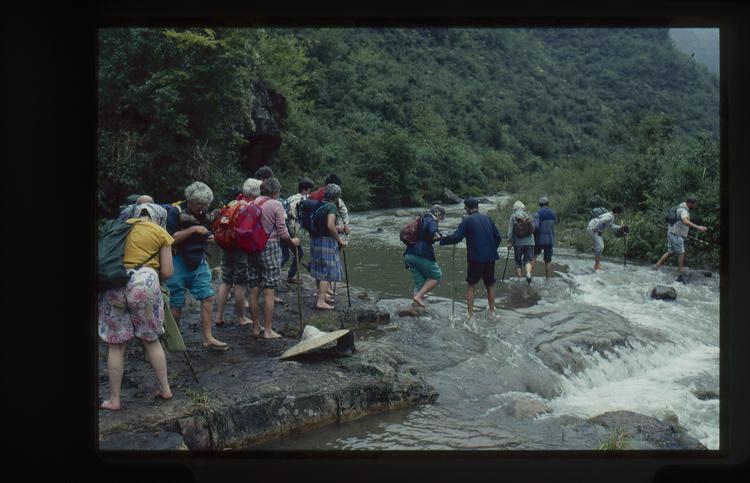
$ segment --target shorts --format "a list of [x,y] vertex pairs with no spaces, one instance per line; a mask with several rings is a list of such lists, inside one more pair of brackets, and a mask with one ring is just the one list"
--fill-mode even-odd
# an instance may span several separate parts
[[534,259],[543,251],[544,251],[543,261],[546,263],[550,263],[552,259],[553,250],[553,246],[550,244],[546,245],[538,245],[534,247]]
[[475,285],[481,278],[486,286],[493,286],[496,280],[494,276],[495,264],[495,260],[488,262],[474,262],[470,261],[468,262],[466,282],[470,285]]
[[117,344],[126,342],[134,337],[151,342],[157,340],[160,335],[164,334],[164,323],[165,311],[164,302],[158,276],[155,270],[149,267],[143,267],[138,270],[128,270],[132,275],[126,286],[106,290],[100,296],[98,306],[98,335],[105,342],[109,344]]
[[240,250],[235,248],[235,249],[222,251],[221,269],[222,273],[222,281],[227,284],[234,284],[238,285],[247,283],[248,279],[248,268],[247,255]]
[[516,268],[521,268],[527,263],[531,263],[534,256],[534,245],[524,245],[522,246],[514,246],[514,256],[515,264]]
[[667,232],[667,246],[668,252],[674,254],[681,255],[685,253],[684,238],[674,234]]
[[602,237],[601,232],[595,232],[591,229],[587,229],[587,232],[592,239],[594,243],[594,252],[596,256],[601,256],[603,251],[604,246],[604,242]]
[[170,307],[181,309],[185,303],[186,292],[189,290],[196,300],[201,301],[214,295],[211,272],[205,259],[203,259],[195,270],[191,271],[188,270],[181,255],[178,254],[173,257],[174,273],[165,283],[170,291]]
[[442,277],[442,273],[436,261],[430,260],[426,258],[411,254],[405,254],[405,262],[409,268],[410,271],[415,282],[415,287],[418,292],[422,288],[428,279],[440,280]]
[[248,265],[248,283],[251,288],[259,287],[265,289],[272,289],[276,288],[280,281],[281,263],[282,256],[281,249],[281,242],[277,240],[275,241],[268,241],[262,252],[258,255],[247,255]]

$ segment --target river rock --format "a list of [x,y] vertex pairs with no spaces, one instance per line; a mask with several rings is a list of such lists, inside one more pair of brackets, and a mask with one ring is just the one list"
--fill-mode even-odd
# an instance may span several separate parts
[[662,300],[674,300],[677,298],[677,294],[676,290],[672,287],[663,285],[659,285],[651,289],[650,297],[655,299]]
[[488,204],[492,202],[486,197],[481,197],[477,199],[479,203]]
[[629,411],[611,411],[599,415],[589,420],[594,423],[602,426],[611,431],[623,431],[630,439],[630,449],[643,449],[655,447],[661,449],[688,449],[703,450],[708,449],[695,438],[688,435],[684,427],[673,421],[663,421],[656,418]]
[[414,216],[409,211],[403,210],[398,210],[395,212],[395,216],[402,217],[409,217]]
[[720,394],[714,391],[703,389],[695,389],[690,392],[696,397],[701,400],[714,400],[720,398]]
[[189,450],[181,435],[173,432],[161,431],[155,431],[153,432],[124,432],[114,433],[107,435],[100,440],[99,444],[100,450],[121,450],[154,451]]
[[505,407],[507,414],[520,419],[532,419],[541,414],[549,413],[553,412],[551,406],[540,401],[530,398],[522,398],[515,400]]
[[448,201],[452,201],[454,203],[462,203],[463,199],[447,188],[444,188],[444,192],[443,195]]
[[619,347],[629,347],[632,340],[647,345],[654,345],[665,341],[664,335],[653,330],[636,326],[620,315],[606,308],[582,305],[578,306],[571,306],[565,308],[561,307],[554,311],[547,311],[533,307],[528,309],[530,317],[539,327],[532,343],[534,352],[546,366],[561,374],[567,371],[579,372],[587,367],[586,357],[595,352],[606,358]]

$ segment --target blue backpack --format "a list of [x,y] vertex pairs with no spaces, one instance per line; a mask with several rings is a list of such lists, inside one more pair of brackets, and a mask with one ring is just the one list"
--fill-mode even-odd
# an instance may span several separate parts
[[326,217],[321,216],[324,203],[321,201],[308,198],[309,199],[302,200],[298,205],[298,219],[302,228],[307,231],[311,237],[318,237],[327,235],[326,222]]

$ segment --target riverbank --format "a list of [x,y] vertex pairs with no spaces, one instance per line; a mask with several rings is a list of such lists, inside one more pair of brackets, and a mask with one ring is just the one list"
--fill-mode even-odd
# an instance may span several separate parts
[[[314,280],[304,273],[301,289],[303,323],[327,331],[348,327],[355,333],[355,351],[345,355],[332,348],[284,361],[277,357],[298,342],[300,333],[296,286],[278,295],[285,301],[275,307],[273,329],[283,337],[274,341],[252,338],[250,326],[233,325],[234,311],[231,299],[225,310],[226,326],[214,329],[215,337],[229,344],[229,350],[221,352],[205,350],[200,343],[199,304],[189,296],[183,315],[181,329],[197,381],[193,377],[183,353],[167,353],[168,374],[174,397],[169,400],[155,398],[156,380],[139,344],[133,341],[128,345],[122,388],[123,408],[119,411],[98,410],[100,448],[110,450],[218,450],[243,448],[286,435],[325,425],[347,422],[367,415],[406,408],[434,401],[438,395],[396,347],[378,342],[377,333],[392,330],[389,314],[374,308],[374,301],[366,290],[350,287],[352,308],[348,308],[345,284],[339,284],[335,311],[323,312],[312,309]],[[106,344],[99,343],[98,389],[101,397],[107,397],[109,390],[106,374]],[[219,280],[214,280],[214,289],[218,289]]]

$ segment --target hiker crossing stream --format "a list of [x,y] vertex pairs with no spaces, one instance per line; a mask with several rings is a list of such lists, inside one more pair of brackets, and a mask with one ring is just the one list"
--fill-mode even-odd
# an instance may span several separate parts
[[[507,221],[498,223],[503,239],[496,268],[496,315],[488,318],[486,296],[481,283],[477,285],[476,314],[467,321],[465,297],[466,241],[454,247],[434,245],[443,276],[441,283],[426,299],[427,310],[417,318],[397,315],[409,305],[413,283],[402,257],[404,248],[398,237],[399,228],[421,210],[392,208],[351,214],[352,233],[347,254],[350,282],[355,286],[367,288],[377,298],[379,307],[390,312],[394,330],[357,334],[358,341],[386,340],[417,361],[428,382],[440,393],[435,403],[411,409],[363,418],[354,422],[330,426],[271,442],[258,449],[353,449],[372,450],[425,449],[596,449],[562,423],[566,417],[590,418],[608,411],[627,410],[662,419],[676,416],[683,427],[709,449],[719,449],[719,274],[694,271],[688,284],[675,283],[676,269],[668,266],[657,272],[629,261],[624,267],[621,259],[603,258],[603,271],[592,273],[593,256],[556,246],[552,280],[544,282],[543,263],[538,263],[532,285],[516,279],[512,258],[501,282],[505,262]],[[459,223],[463,205],[446,205],[446,219],[439,228],[449,235]],[[672,285],[679,295],[675,301],[652,300],[649,293],[655,285]],[[494,195],[479,207],[484,212],[509,199]]]

